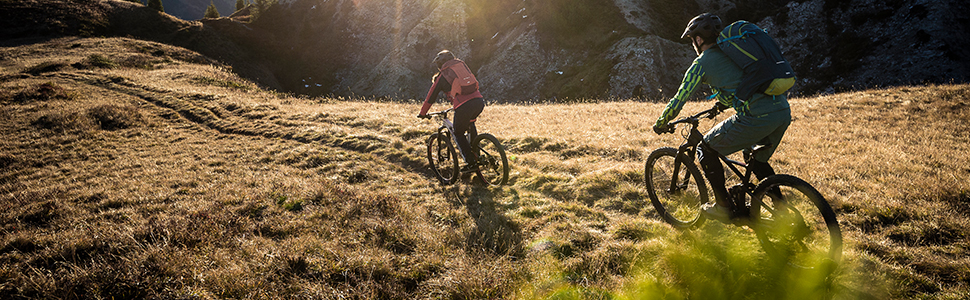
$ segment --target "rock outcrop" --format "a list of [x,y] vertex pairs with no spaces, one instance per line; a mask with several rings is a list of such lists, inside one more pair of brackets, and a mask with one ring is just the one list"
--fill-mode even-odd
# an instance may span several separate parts
[[970,79],[970,41],[964,37],[970,26],[970,18],[967,14],[970,4],[965,1],[884,1],[862,0],[848,1],[814,0],[789,3],[776,15],[765,18],[760,24],[773,33],[801,79],[797,86],[802,93],[831,92],[881,86],[930,83],[964,82]]
[[685,69],[696,55],[680,35],[688,19],[701,12],[715,12],[725,20],[743,19],[754,22],[774,36],[800,78],[791,93],[810,94],[895,85],[970,81],[970,41],[964,37],[970,23],[968,2],[961,0],[796,0],[554,0],[283,0],[259,11],[258,16],[245,16],[246,9],[228,18],[182,21],[133,3],[115,0],[36,0],[0,2],[0,7],[11,16],[2,20],[2,42],[51,34],[108,35],[132,36],[186,47],[231,65],[234,71],[269,88],[306,95],[362,96],[401,99],[423,99],[435,70],[430,65],[431,58],[441,49],[450,49],[466,61],[478,77],[488,100],[506,102],[644,98],[659,101],[674,95]]
[[[302,73],[299,80],[282,86],[297,93],[376,96],[408,99],[423,98],[434,70],[429,65],[430,58],[440,49],[451,49],[468,62],[479,76],[486,97],[496,101],[557,100],[591,98],[635,98],[662,99],[673,95],[687,66],[695,55],[690,46],[678,38],[683,26],[693,15],[705,11],[716,12],[726,20],[747,19],[770,31],[794,65],[800,79],[792,93],[809,94],[878,86],[932,82],[966,81],[970,72],[966,39],[960,37],[967,25],[967,4],[956,0],[930,1],[909,0],[891,1],[858,0],[760,1],[705,0],[687,1],[581,0],[559,1],[552,4],[535,0],[493,2],[496,7],[486,8],[477,0],[427,0],[405,1],[375,0],[292,0],[279,3],[278,14],[268,14],[253,26],[278,27],[269,24],[323,19],[327,25],[304,25],[289,32],[276,32],[278,43],[292,46],[303,64],[326,66]],[[305,81],[309,78],[333,78],[325,83]],[[339,55],[345,59],[337,61],[326,55]],[[486,20],[475,17],[481,13],[492,17]],[[330,40],[326,45],[311,41]],[[340,40],[332,40],[338,31]],[[324,52],[318,47],[332,47]]]

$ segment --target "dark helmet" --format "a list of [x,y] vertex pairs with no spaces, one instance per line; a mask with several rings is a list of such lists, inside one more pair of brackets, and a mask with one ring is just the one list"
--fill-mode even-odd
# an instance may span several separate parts
[[448,61],[455,59],[455,56],[448,50],[441,50],[436,56],[433,60],[433,64],[437,67],[436,68],[440,70],[443,64]]
[[681,37],[682,38],[699,36],[705,39],[706,42],[712,42],[722,28],[722,23],[719,17],[710,13],[704,13],[693,18],[688,25]]

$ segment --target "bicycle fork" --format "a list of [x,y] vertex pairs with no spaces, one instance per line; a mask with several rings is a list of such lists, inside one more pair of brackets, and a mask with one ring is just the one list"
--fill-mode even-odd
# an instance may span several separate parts
[[[694,151],[689,146],[687,149],[681,148],[674,160],[674,166],[671,179],[670,186],[668,189],[668,193],[674,193],[682,190],[686,190],[690,180],[690,172],[685,172],[683,180],[678,183],[678,175],[682,167],[682,162],[678,159],[682,153],[693,153],[685,151]],[[693,155],[687,155],[692,162],[693,160]],[[702,178],[699,182],[703,182]]]
[[443,125],[438,130],[439,134],[446,134],[451,137],[453,144],[457,150],[462,159],[467,163],[467,159],[460,146],[459,148],[458,137],[454,133],[454,124],[449,120],[446,117],[443,121]]

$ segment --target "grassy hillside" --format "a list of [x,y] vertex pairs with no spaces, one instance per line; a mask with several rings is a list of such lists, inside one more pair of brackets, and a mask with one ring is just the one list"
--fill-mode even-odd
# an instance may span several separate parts
[[[203,56],[180,48],[130,39],[68,38],[0,50],[0,215],[0,294],[8,298],[445,298],[454,299],[519,298],[818,299],[964,299],[970,292],[970,264],[967,233],[970,229],[970,85],[903,87],[791,100],[795,120],[774,160],[775,169],[813,182],[837,210],[847,243],[843,263],[834,269],[796,270],[769,262],[749,230],[711,222],[695,231],[678,231],[662,223],[646,198],[641,182],[643,160],[652,149],[681,143],[679,135],[656,136],[649,127],[665,103],[618,102],[550,105],[491,105],[479,120],[479,129],[504,139],[513,164],[509,187],[483,187],[468,180],[456,186],[438,186],[426,166],[424,139],[437,125],[417,118],[418,103],[391,103],[359,99],[298,98],[264,91]],[[688,103],[685,112],[704,110],[709,104]]]

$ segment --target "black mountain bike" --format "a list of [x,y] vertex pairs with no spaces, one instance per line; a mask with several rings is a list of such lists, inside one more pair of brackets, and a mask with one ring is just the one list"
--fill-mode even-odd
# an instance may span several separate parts
[[[752,172],[746,165],[764,145],[756,145],[743,151],[744,163],[730,159],[718,153],[719,159],[724,162],[741,182],[727,188],[737,210],[734,225],[747,226],[753,229],[766,253],[772,258],[785,259],[791,264],[809,268],[817,265],[824,260],[839,261],[842,250],[842,235],[835,213],[820,193],[808,183],[794,176],[781,174],[769,176],[759,183],[752,182]],[[701,210],[701,205],[708,202],[710,198],[704,179],[695,161],[697,147],[710,148],[697,128],[700,118],[712,119],[720,112],[716,107],[670,123],[668,133],[673,133],[677,125],[686,124],[685,143],[678,148],[664,147],[653,151],[649,156],[645,165],[645,182],[652,204],[665,221],[677,228],[692,228],[700,225],[704,220]]]
[[[429,117],[437,116],[441,118],[443,124],[427,139],[427,154],[429,163],[441,183],[446,185],[456,183],[460,175],[459,163],[460,157],[456,151],[456,142],[453,138],[468,138],[467,136],[455,137],[453,124],[448,117],[448,113],[453,112],[453,107],[443,111],[428,113]],[[478,169],[476,173],[482,182],[489,185],[504,185],[508,182],[509,165],[505,150],[496,137],[486,133],[480,133],[470,143],[473,151],[478,151]]]

